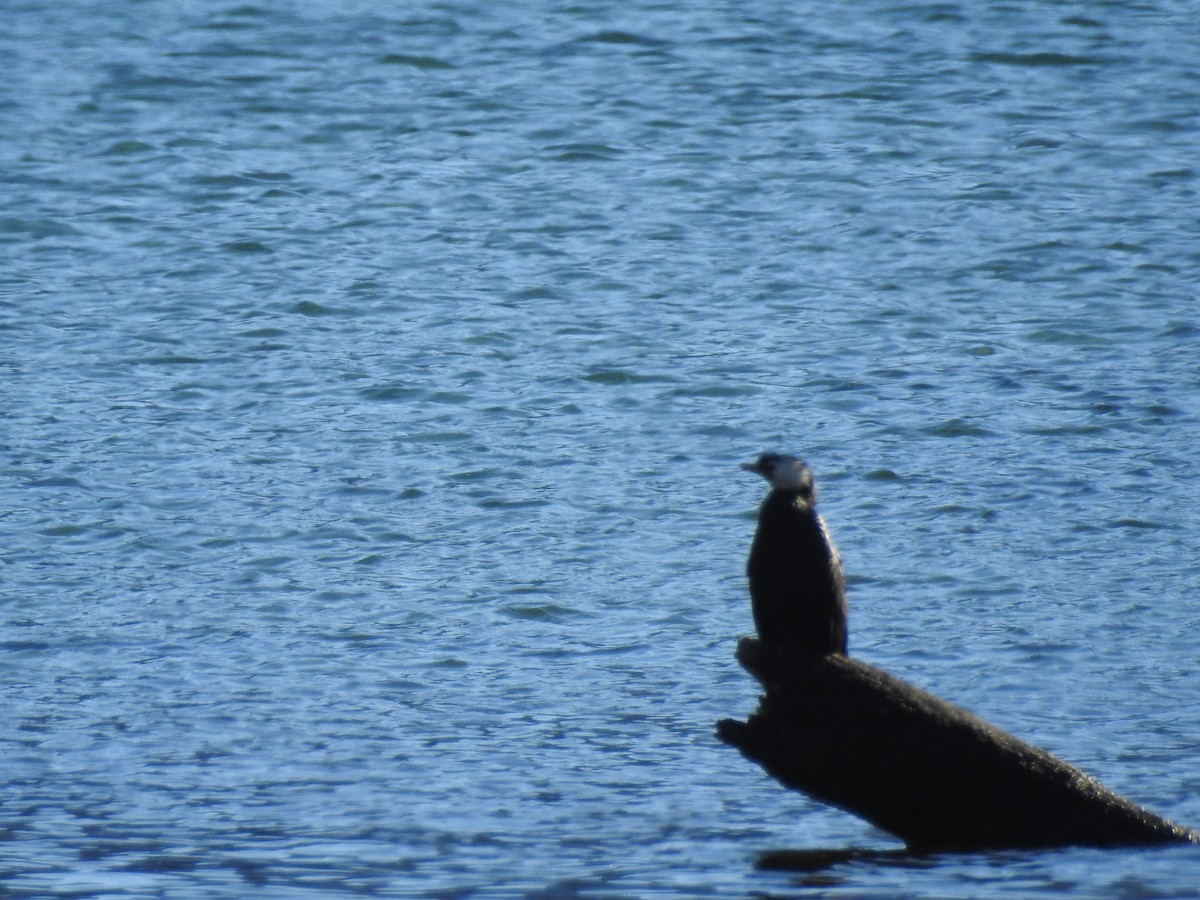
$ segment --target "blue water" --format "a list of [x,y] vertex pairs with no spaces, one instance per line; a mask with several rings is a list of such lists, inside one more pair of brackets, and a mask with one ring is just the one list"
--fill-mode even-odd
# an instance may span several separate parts
[[757,855],[774,848],[896,848],[893,838],[779,786],[712,735],[715,720],[752,711],[758,687],[732,660],[736,639],[751,628],[742,570],[763,485],[736,466],[767,448],[804,454],[850,575],[852,652],[1052,750],[1159,813],[1200,826],[1200,561],[1200,332],[1196,274],[1200,269],[1200,22],[1191,3],[601,3],[129,2],[16,2],[5,3],[0,109],[0,895],[19,897],[291,897],[1200,896],[1200,849],[969,854],[903,863],[858,861],[807,877],[756,871]]

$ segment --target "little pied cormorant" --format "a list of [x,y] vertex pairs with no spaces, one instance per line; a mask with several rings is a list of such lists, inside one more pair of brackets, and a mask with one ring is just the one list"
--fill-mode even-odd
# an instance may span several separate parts
[[761,474],[773,487],[760,508],[757,527],[747,565],[753,617],[760,640],[766,645],[814,654],[847,653],[847,604],[841,559],[821,516],[815,511],[816,493],[811,470],[804,462],[786,454],[768,453],[741,468]]

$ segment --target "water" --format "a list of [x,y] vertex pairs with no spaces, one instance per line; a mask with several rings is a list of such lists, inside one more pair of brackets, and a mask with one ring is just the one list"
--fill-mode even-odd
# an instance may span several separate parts
[[10,896],[929,896],[1197,896],[1197,849],[988,854],[846,864],[808,877],[755,871],[754,858],[769,848],[896,847],[860,821],[784,790],[712,736],[714,720],[751,711],[757,686],[731,659],[737,636],[751,629],[742,568],[763,486],[735,467],[768,447],[800,452],[813,464],[851,577],[851,651],[1056,752],[1163,815],[1200,825],[1197,565],[1200,391],[1195,304],[1199,31],[1191,4],[908,4],[634,3],[242,4],[6,4],[0,106],[0,393],[1,891]]

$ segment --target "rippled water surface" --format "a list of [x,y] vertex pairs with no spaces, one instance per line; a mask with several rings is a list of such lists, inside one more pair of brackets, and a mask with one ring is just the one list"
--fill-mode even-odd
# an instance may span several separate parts
[[1200,825],[1200,562],[1200,322],[1197,315],[1200,20],[1189,3],[507,3],[16,3],[5,4],[0,117],[0,893],[9,896],[1014,896],[1198,897],[1200,850],[1067,851],[849,863],[806,877],[754,870],[765,849],[898,846],[860,821],[783,789],[713,736],[714,720],[751,711],[757,687],[731,658],[737,637],[751,629],[742,569],[762,488],[736,465],[770,447],[806,455],[851,576],[851,651],[1055,751],[1156,812]]

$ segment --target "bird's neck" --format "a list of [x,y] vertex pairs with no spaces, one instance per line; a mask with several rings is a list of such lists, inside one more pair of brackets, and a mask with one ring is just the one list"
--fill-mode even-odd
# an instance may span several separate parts
[[788,506],[794,506],[798,508],[807,509],[813,507],[813,499],[810,492],[797,488],[774,488],[768,498],[767,502],[773,505]]

